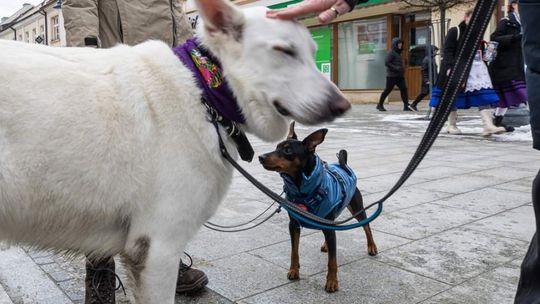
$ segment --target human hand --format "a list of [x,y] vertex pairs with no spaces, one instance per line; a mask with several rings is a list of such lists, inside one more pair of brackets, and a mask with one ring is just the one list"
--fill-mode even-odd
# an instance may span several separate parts
[[340,15],[348,12],[352,9],[345,0],[304,0],[299,4],[288,8],[276,10],[271,10],[267,12],[267,17],[275,19],[293,19],[311,13],[319,13],[318,18],[321,23],[328,23]]

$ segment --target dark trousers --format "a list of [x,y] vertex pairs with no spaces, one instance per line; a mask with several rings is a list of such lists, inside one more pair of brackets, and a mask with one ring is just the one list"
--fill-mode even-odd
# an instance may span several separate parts
[[540,249],[539,251],[540,239],[540,172],[539,172],[533,184],[532,194],[533,196],[533,204],[536,221],[536,232],[532,240],[527,253],[521,265],[521,274],[516,296],[515,301],[516,304],[536,304],[540,303]]
[[427,93],[420,93],[415,99],[413,103],[415,105],[416,105],[422,101],[422,100],[430,94]]
[[383,106],[384,102],[388,96],[394,88],[396,85],[399,89],[401,94],[401,98],[405,106],[409,105],[408,104],[408,93],[406,84],[405,79],[404,77],[387,77],[386,80],[386,87],[382,94],[381,94],[379,102],[379,106]]
[[[534,148],[540,150],[540,17],[540,3],[536,0],[520,0],[520,10],[523,29],[523,39],[525,60],[528,66],[527,77],[527,87],[529,96],[530,116],[531,126],[534,142]],[[532,192],[533,204],[536,222],[536,232],[531,242],[527,253],[522,263],[520,279],[515,299],[515,304],[540,304],[540,171],[534,182]]]

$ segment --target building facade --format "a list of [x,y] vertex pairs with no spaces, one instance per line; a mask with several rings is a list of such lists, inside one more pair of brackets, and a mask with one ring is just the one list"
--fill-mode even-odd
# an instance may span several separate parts
[[[404,50],[403,55],[406,66],[406,78],[409,89],[409,98],[414,99],[420,89],[421,81],[421,62],[425,55],[425,46],[430,44],[440,47],[440,21],[437,14],[408,7],[404,2],[392,0],[372,0],[365,4],[358,5],[353,11],[338,18],[328,25],[321,25],[314,16],[301,20],[304,24],[308,26],[318,46],[316,57],[316,64],[320,71],[335,82],[342,91],[354,102],[372,102],[377,100],[385,85],[386,71],[384,63],[385,57],[391,46],[391,42],[394,37],[398,37],[404,40]],[[298,4],[302,0],[236,0],[235,3],[244,7],[259,6],[265,6],[271,9],[284,8]],[[474,6],[474,5],[457,7],[447,12],[447,28],[458,25],[461,21],[466,10]],[[492,21],[486,33],[486,39],[495,28],[497,20],[503,16],[502,12],[505,1],[500,0],[500,8],[493,16]],[[193,22],[198,19],[193,0],[188,0],[185,8]],[[398,99],[398,94],[391,94],[390,99]]]
[[23,8],[10,17],[2,18],[0,25],[0,39],[14,40],[29,43],[33,43],[54,46],[66,46],[65,34],[62,15],[60,9],[56,8],[57,0],[46,0],[40,4],[35,6],[27,4],[23,5]]

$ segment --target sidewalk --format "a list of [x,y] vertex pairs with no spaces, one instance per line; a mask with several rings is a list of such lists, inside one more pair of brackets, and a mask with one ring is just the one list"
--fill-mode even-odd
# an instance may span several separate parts
[[[380,254],[374,258],[367,255],[365,237],[362,229],[337,233],[340,289],[335,295],[324,292],[327,256],[318,250],[324,239],[319,231],[303,230],[300,245],[301,281],[291,282],[286,279],[290,254],[287,215],[283,211],[269,222],[254,230],[232,234],[219,233],[203,228],[189,245],[187,252],[193,255],[195,266],[205,271],[211,279],[207,289],[195,296],[177,298],[178,303],[419,303],[425,304],[456,303],[471,304],[512,303],[519,275],[519,266],[534,231],[534,222],[530,191],[532,180],[540,166],[540,154],[532,149],[527,136],[527,128],[520,128],[517,133],[486,139],[473,133],[479,131],[480,121],[475,111],[463,112],[461,124],[469,134],[464,136],[441,136],[420,167],[402,189],[386,203],[382,216],[371,225]],[[399,177],[413,153],[427,124],[420,114],[397,112],[398,106],[389,106],[395,110],[380,114],[370,105],[355,106],[347,117],[327,126],[330,130],[325,141],[317,150],[323,159],[332,162],[338,149],[345,148],[349,151],[349,163],[359,177],[358,183],[366,205],[383,196]],[[83,260],[79,258],[71,260],[45,252],[30,251],[14,247],[0,252],[0,303],[83,303]],[[270,202],[236,172],[233,186],[213,222],[227,225],[245,221],[265,209]],[[280,193],[282,184],[278,174],[266,171],[255,162],[246,165],[247,169],[268,186]],[[275,145],[252,140],[258,155],[272,150]],[[316,129],[296,127],[300,139]],[[119,303],[127,303],[124,296],[119,292]]]

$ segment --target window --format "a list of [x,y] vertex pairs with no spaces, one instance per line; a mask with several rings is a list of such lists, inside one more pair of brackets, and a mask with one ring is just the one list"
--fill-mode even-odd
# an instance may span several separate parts
[[339,82],[338,84],[341,89],[384,89],[386,76],[385,59],[387,52],[387,17],[350,21],[338,25],[339,60],[338,64],[339,70]]
[[26,43],[30,43],[30,36],[29,32],[25,32],[25,41]]
[[17,41],[18,40],[19,41],[23,41],[23,38],[21,34],[19,34],[18,37]]
[[45,30],[45,29],[44,25],[40,25],[40,30],[39,34],[44,36]]
[[34,27],[34,29],[32,29],[32,36],[31,43],[36,43],[35,40],[37,36],[37,31]]
[[56,41],[60,39],[59,28],[59,17],[57,16],[51,18],[52,33],[51,38],[52,41]]

